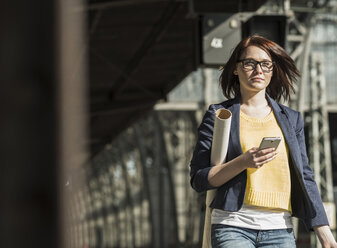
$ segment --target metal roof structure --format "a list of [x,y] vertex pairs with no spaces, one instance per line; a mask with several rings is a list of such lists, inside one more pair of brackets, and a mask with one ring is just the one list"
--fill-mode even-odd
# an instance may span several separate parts
[[192,71],[196,70],[200,63],[200,43],[199,18],[201,13],[236,13],[242,11],[254,11],[266,1],[204,1],[198,0],[192,1],[148,0],[129,0],[107,1],[90,0],[87,7],[89,23],[89,70],[90,92],[90,145],[92,153],[96,153],[126,128],[150,111],[158,100],[166,98],[167,93]]

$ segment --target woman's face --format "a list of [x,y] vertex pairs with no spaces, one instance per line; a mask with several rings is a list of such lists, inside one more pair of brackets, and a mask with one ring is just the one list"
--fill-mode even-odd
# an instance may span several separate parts
[[245,49],[240,58],[240,62],[236,63],[236,68],[233,73],[238,76],[240,84],[240,88],[241,94],[246,92],[249,93],[257,93],[261,91],[265,91],[271,80],[273,73],[272,69],[273,69],[272,59],[265,51],[258,47],[254,46],[250,46]]

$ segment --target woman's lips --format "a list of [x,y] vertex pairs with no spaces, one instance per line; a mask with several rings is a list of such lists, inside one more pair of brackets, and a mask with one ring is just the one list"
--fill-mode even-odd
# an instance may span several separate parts
[[256,77],[251,79],[254,81],[263,81],[265,79],[262,78]]

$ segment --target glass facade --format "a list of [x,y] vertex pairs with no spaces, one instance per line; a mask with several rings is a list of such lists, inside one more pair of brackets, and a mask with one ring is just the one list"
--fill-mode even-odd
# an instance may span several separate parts
[[323,62],[323,67],[326,83],[326,88],[327,100],[329,104],[336,104],[337,102],[336,93],[337,95],[337,72],[336,68],[337,60],[337,15],[321,15],[318,20],[314,27],[312,37],[311,52],[318,52],[322,53],[324,59]]

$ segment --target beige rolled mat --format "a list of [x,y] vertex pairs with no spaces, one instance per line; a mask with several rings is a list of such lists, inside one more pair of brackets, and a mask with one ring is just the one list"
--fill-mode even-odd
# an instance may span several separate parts
[[[230,111],[226,109],[218,109],[215,114],[215,118],[214,125],[212,146],[211,153],[211,166],[225,162],[226,154],[227,154],[228,142],[229,138],[232,115]],[[212,248],[211,241],[211,212],[210,205],[214,198],[216,193],[216,189],[212,190],[208,190],[206,197],[206,207],[204,228],[203,235],[203,239],[202,248]]]

